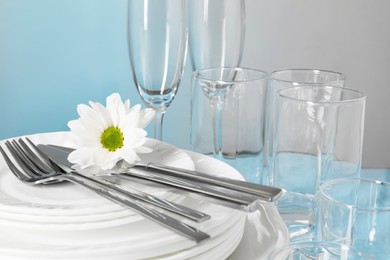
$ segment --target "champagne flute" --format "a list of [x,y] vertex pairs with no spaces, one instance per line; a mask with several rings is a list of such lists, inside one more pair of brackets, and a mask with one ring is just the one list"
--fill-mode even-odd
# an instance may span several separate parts
[[[198,72],[202,69],[221,67],[239,67],[243,53],[245,30],[245,0],[232,1],[230,0],[189,0],[189,53],[191,58],[192,68]],[[221,146],[221,134],[219,124],[221,124],[221,119],[226,95],[231,86],[225,84],[213,86],[204,86],[205,95],[199,94],[199,90],[193,83],[191,106],[191,142],[193,150],[205,154],[217,153]],[[222,74],[230,73],[231,69],[221,70]],[[200,74],[195,72],[194,77]]]
[[245,0],[234,1],[228,0],[189,0],[189,11],[188,15],[189,19],[189,51],[191,58],[192,65],[194,70],[216,67],[239,67],[243,52],[245,29]]
[[153,108],[156,112],[154,123],[154,137],[159,140],[162,140],[162,134],[163,118],[166,110],[173,100],[177,92],[184,69],[187,49],[187,38],[186,13],[185,0],[128,0],[128,45],[132,71],[135,84],[142,99],[148,107]]

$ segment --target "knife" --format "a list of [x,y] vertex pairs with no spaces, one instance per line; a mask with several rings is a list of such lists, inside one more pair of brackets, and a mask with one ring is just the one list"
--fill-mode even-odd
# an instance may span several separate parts
[[[226,200],[238,204],[245,205],[249,205],[256,200],[261,199],[259,200],[273,201],[281,195],[281,189],[252,183],[214,176],[209,174],[168,166],[158,164],[141,162],[129,168],[125,169],[123,173],[119,174],[118,177],[135,177],[145,179],[188,190],[193,191],[217,198]],[[40,149],[53,159],[69,167],[73,166],[67,159],[70,152],[75,149],[54,145],[37,145]]]

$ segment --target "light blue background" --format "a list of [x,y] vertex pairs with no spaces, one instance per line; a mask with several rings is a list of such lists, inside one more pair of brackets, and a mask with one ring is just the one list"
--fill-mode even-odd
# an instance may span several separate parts
[[[119,92],[123,98],[130,98],[133,104],[142,103],[136,91],[131,77],[126,38],[126,0],[0,0],[0,139],[19,135],[68,129],[66,124],[69,120],[77,118],[76,107],[78,103],[86,103],[90,100],[104,102],[106,97],[113,92]],[[386,0],[367,1],[363,0],[333,0],[321,1],[299,0],[290,1],[280,0],[246,0],[246,24],[245,45],[242,66],[254,68],[270,72],[274,70],[288,68],[315,68],[343,72],[347,78],[347,87],[361,90],[367,94],[363,152],[363,166],[373,168],[390,168],[390,119],[390,86],[390,42],[389,17],[390,1]],[[189,148],[190,68],[188,64],[176,98],[168,110],[165,118],[164,139],[180,147]],[[147,129],[152,136],[151,126]]]
[[[86,103],[90,100],[105,103],[105,98],[113,92],[119,92],[123,99],[129,98],[132,104],[140,103],[144,106],[135,88],[131,74],[127,47],[126,28],[127,0],[0,0],[0,139],[27,134],[54,131],[68,130],[67,122],[78,117],[76,110],[77,104]],[[184,87],[179,89],[177,97],[165,117],[164,140],[186,148],[189,142],[189,84],[184,83]],[[153,136],[152,123],[148,128],[149,136]],[[185,77],[187,81],[191,72],[187,69]]]

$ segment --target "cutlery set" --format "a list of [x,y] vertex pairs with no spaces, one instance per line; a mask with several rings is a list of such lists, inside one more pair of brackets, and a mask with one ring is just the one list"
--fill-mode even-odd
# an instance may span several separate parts
[[[190,220],[196,222],[206,221],[210,216],[194,209],[133,189],[124,189],[119,185],[98,176],[88,176],[71,168],[71,164],[66,160],[67,156],[72,150],[71,148],[49,145],[36,145],[26,138],[27,142],[22,139],[8,141],[4,142],[9,152],[8,155],[0,145],[0,151],[9,168],[20,181],[33,185],[49,184],[67,181],[81,185],[97,194],[123,206],[127,207],[147,218],[160,224],[173,231],[198,243],[211,238],[208,234],[194,227],[156,209],[157,208],[177,214]],[[146,162],[141,162],[132,167],[126,168],[120,173],[112,173],[116,177],[133,180],[141,179],[162,184],[215,198],[223,202],[227,201],[236,205],[247,206],[257,200],[273,201],[281,195],[281,189],[214,176],[199,172]]]

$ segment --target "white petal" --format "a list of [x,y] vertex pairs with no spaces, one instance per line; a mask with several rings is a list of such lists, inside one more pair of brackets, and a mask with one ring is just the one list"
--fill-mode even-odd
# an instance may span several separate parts
[[71,132],[76,135],[83,134],[87,131],[84,127],[80,122],[80,120],[71,120],[73,121],[69,121],[68,124],[67,124]]
[[139,104],[137,104],[133,106],[129,111],[130,112],[139,112],[141,109],[141,105]]
[[88,134],[86,135],[79,135],[78,138],[78,146],[81,147],[96,148],[101,147],[100,136],[98,135]]
[[134,164],[135,162],[140,160],[139,156],[137,154],[134,150],[130,149],[121,149],[121,150],[117,152],[120,154],[121,158],[125,160],[126,162],[130,164]]
[[103,124],[104,128],[106,128],[112,125],[113,123],[109,113],[105,107],[101,104],[97,102],[92,102],[90,101],[89,103],[94,110],[96,110],[97,114],[99,117],[99,121]]
[[128,148],[133,148],[141,146],[146,142],[146,138],[145,137],[147,133],[144,129],[138,128],[133,128],[124,133],[124,146]]
[[[105,123],[101,118],[98,111],[88,106],[84,105],[78,105],[78,112],[80,116],[79,121],[87,126],[91,126],[92,125],[96,127],[97,128],[102,129],[106,128],[106,124]],[[87,123],[83,123],[86,121],[87,121]]]
[[126,129],[130,128],[134,128],[138,127],[139,123],[140,114],[136,112],[131,112],[127,114],[126,117],[124,117],[120,125],[120,128],[125,130]]
[[151,108],[147,108],[145,109],[140,111],[140,117],[139,122],[137,127],[144,128],[152,121],[154,117],[156,112],[152,109]]
[[95,111],[90,107],[84,104],[79,104],[77,107],[77,111],[80,117],[90,117],[94,115],[95,113]]
[[120,102],[122,102],[120,95],[117,93],[112,93],[111,95],[106,98],[106,104],[108,107],[109,103],[115,103],[113,104]]
[[78,133],[82,134],[86,134],[92,132],[95,134],[97,134],[102,132],[108,127],[104,125],[99,118],[90,118],[92,117],[84,118],[84,117],[77,120],[80,122],[78,122],[81,128],[80,127],[80,131],[83,131]]
[[107,165],[109,162],[110,156],[110,152],[107,150],[103,148],[98,148],[100,149],[95,149],[93,154],[92,157],[94,158],[92,158],[94,165],[95,165],[102,169],[106,169]]
[[70,153],[68,157],[69,162],[82,166],[84,168],[93,165],[92,156],[93,150],[86,148],[79,148]]
[[126,110],[126,114],[129,113],[130,109],[130,101],[128,98],[124,103],[124,105]]
[[123,117],[126,115],[126,110],[124,105],[118,93],[115,93],[106,98],[106,103],[107,111],[108,111],[112,120],[112,122],[114,126],[118,126]]
[[100,162],[100,166],[102,170],[106,170],[111,169],[115,166],[120,159],[120,158],[116,152],[108,152],[105,154],[105,158],[101,161]]

